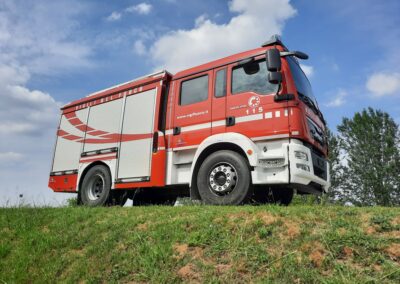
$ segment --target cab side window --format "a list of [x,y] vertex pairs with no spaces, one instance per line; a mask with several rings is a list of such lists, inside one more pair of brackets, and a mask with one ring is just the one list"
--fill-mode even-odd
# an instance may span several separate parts
[[182,105],[188,105],[200,102],[207,100],[208,96],[208,75],[203,76],[191,79],[181,82],[180,100],[179,104]]
[[215,85],[215,89],[214,93],[216,98],[218,98],[226,96],[226,69],[221,69],[216,72]]
[[233,95],[245,92],[254,92],[258,94],[268,94],[276,92],[277,85],[270,84],[267,78],[267,70],[265,60],[256,61],[250,64],[255,64],[256,66],[252,67],[253,72],[249,73],[245,73],[245,68],[242,66],[234,67],[232,70],[232,88],[231,90]]

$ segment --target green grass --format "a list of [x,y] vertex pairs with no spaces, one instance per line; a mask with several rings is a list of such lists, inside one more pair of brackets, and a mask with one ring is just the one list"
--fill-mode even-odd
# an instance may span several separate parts
[[251,282],[278,283],[400,283],[400,208],[363,208],[304,206],[293,206],[287,207],[265,206],[220,207],[198,206],[170,207],[151,206],[126,208],[20,208],[0,209],[0,283],[52,283],[56,281],[70,283],[138,282],[167,283],[180,282],[245,283]]

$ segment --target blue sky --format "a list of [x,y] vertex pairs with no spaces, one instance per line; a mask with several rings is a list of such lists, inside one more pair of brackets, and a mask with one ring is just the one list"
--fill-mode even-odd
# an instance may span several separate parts
[[315,95],[330,127],[334,129],[344,116],[351,116],[368,105],[388,112],[400,124],[400,2],[395,0],[376,1],[368,0],[360,1],[275,0],[189,1],[170,0],[83,1],[74,0],[44,1],[21,1],[1,0],[0,5],[0,131],[0,204],[18,202],[17,194],[24,194],[25,201],[40,204],[57,204],[67,196],[53,193],[47,187],[47,182],[58,117],[58,107],[97,90],[135,78],[160,68],[175,71],[237,52],[257,47],[274,33],[281,34],[285,43],[291,49],[304,51],[310,55],[310,60],[302,62],[312,84]]

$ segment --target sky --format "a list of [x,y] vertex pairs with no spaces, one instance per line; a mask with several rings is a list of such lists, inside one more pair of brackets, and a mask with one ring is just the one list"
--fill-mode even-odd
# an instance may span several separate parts
[[238,52],[258,47],[273,34],[280,34],[288,49],[305,51],[311,58],[301,63],[310,80],[316,97],[330,127],[334,132],[343,117],[350,117],[356,112],[370,106],[387,112],[400,124],[400,1],[394,0],[336,0],[332,1],[304,0],[200,0],[142,0],[98,1],[68,0],[0,0],[0,206],[27,203],[35,205],[59,205],[72,195],[53,193],[47,186],[59,115],[59,108],[63,105],[98,90],[162,69],[174,72]]

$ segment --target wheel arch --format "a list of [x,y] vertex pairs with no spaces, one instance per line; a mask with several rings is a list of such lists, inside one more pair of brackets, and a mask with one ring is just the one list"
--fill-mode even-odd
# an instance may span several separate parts
[[196,152],[193,161],[191,169],[190,190],[190,194],[193,199],[200,199],[200,196],[198,192],[196,181],[197,174],[200,167],[204,160],[211,154],[220,150],[230,150],[239,154],[245,158],[251,168],[257,164],[257,146],[247,137],[241,134],[235,133],[225,133],[211,136],[206,139],[201,143]]
[[82,172],[79,176],[79,180],[77,190],[78,194],[80,192],[83,181],[88,171],[95,166],[100,165],[105,166],[109,173],[110,175],[111,180],[112,178],[112,176],[110,166],[105,163],[102,161],[95,161],[86,166]]

